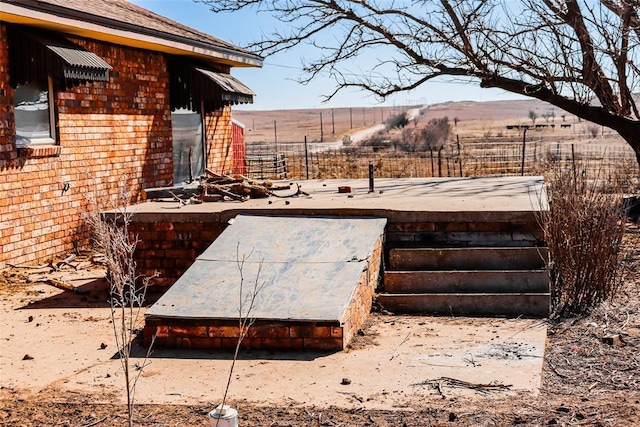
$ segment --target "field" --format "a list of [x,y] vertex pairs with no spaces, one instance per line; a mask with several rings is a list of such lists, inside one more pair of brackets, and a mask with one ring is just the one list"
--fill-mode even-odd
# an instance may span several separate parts
[[[276,139],[278,143],[304,142],[305,135],[310,142],[328,141],[337,141],[359,130],[381,123],[394,116],[413,109],[420,108],[424,114],[420,116],[418,123],[423,123],[433,118],[448,117],[451,122],[458,117],[458,122],[452,132],[461,138],[472,137],[508,137],[518,139],[522,132],[515,130],[506,130],[507,125],[533,125],[528,113],[533,110],[537,115],[536,124],[556,124],[557,130],[545,129],[542,136],[565,139],[589,139],[588,127],[592,124],[583,121],[548,104],[537,100],[516,100],[518,101],[464,102],[450,102],[428,106],[408,105],[389,107],[332,108],[324,109],[255,111],[247,110],[233,110],[233,117],[245,125],[245,139],[248,144],[261,142],[274,143]],[[604,135],[600,131],[598,136],[618,140],[610,130],[604,129]],[[555,117],[543,118],[544,114],[554,114]],[[561,128],[560,124],[571,125]]]
[[[586,162],[590,167],[615,170],[622,166],[638,173],[633,151],[618,135],[609,129],[579,120],[540,101],[532,100],[517,101],[471,102],[454,102],[423,107],[419,106],[320,109],[314,110],[235,111],[233,117],[246,125],[247,166],[245,174],[259,178],[320,179],[343,178],[362,178],[368,176],[368,165],[373,163],[377,177],[438,177],[519,175],[540,173],[540,165],[551,158],[569,163]],[[453,128],[448,142],[442,150],[408,153],[393,148],[379,149],[363,146],[360,135],[404,111],[417,116],[408,126],[424,126],[431,119],[447,117]],[[538,116],[534,124],[529,115],[532,111]],[[531,127],[524,132],[523,126]]]

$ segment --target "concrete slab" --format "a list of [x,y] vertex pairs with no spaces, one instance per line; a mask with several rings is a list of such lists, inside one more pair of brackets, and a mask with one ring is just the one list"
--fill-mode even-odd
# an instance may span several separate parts
[[359,279],[376,244],[383,234],[386,220],[376,218],[260,216],[256,215],[239,215],[234,221],[159,300],[148,310],[147,317],[194,319],[237,319],[239,303],[251,296],[255,285],[260,287],[250,316],[257,319],[344,322],[348,307]]
[[[153,215],[159,220],[172,217],[178,207],[181,214],[218,214],[224,219],[232,218],[240,212],[309,214],[372,215],[385,216],[391,223],[395,220],[410,220],[417,216],[424,220],[439,221],[467,220],[472,212],[476,221],[491,221],[536,220],[530,213],[547,206],[542,177],[520,177],[464,178],[429,178],[375,179],[374,192],[369,192],[369,183],[367,179],[306,180],[296,181],[309,196],[281,199],[275,198],[250,200],[246,202],[214,202],[180,207],[174,202],[147,202],[131,207],[130,211],[137,215]],[[340,186],[351,186],[352,193],[337,193]],[[295,193],[295,185],[291,191],[279,191],[283,195]],[[281,181],[275,185],[288,184],[292,181]]]
[[513,292],[517,293],[534,292],[540,293],[549,291],[549,278],[547,270],[480,270],[468,271],[386,271],[384,277],[384,288],[386,292],[393,293],[502,293]]
[[428,313],[457,316],[473,315],[478,316],[493,316],[497,315],[512,316],[545,317],[549,316],[549,302],[550,296],[548,292],[530,293],[427,293],[417,294],[377,294],[376,301],[382,307],[392,312],[405,314],[416,313],[414,314]]
[[468,247],[466,248],[419,248],[415,249],[395,248],[390,251],[389,262],[389,269],[394,270],[510,270],[545,269],[545,261],[548,257],[548,252],[546,248],[530,247],[510,247],[506,248],[486,247]]

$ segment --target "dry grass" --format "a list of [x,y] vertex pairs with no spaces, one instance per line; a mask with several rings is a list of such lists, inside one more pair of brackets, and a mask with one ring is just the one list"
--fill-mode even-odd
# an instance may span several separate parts
[[[456,102],[433,105],[423,110],[418,126],[422,126],[430,120],[447,116],[450,122],[459,119],[452,129],[452,139],[439,156],[437,151],[408,154],[390,149],[375,151],[370,147],[321,148],[317,145],[305,155],[304,139],[311,144],[320,141],[321,133],[324,141],[342,141],[343,137],[361,129],[380,123],[410,107],[385,107],[260,111],[234,111],[233,116],[246,124],[245,135],[248,153],[273,155],[276,151],[285,155],[288,179],[325,178],[361,178],[367,176],[369,163],[376,165],[376,175],[380,177],[439,177],[520,175],[524,170],[525,175],[540,174],[540,164],[551,155],[564,162],[583,161],[599,165],[608,161],[616,169],[621,164],[631,164],[635,169],[635,176],[640,176],[634,156],[626,143],[611,130],[600,128],[596,139],[590,132],[591,123],[579,121],[573,116],[556,114],[555,122],[538,121],[553,126],[527,131],[524,169],[522,163],[522,143],[524,135],[522,129],[507,129],[507,126],[531,124],[528,114],[530,110],[549,111],[552,107],[547,104],[533,100],[518,101],[474,102]],[[278,178],[276,174],[262,171],[261,175],[266,178]],[[320,126],[320,112],[323,116],[322,133]]]
[[549,209],[539,213],[540,220],[544,233],[544,237],[549,249],[549,260],[548,265],[551,281],[551,305],[552,317],[563,317],[587,314],[601,303],[611,299],[616,293],[620,285],[620,269],[622,265],[622,240],[625,229],[623,197],[619,189],[613,189],[602,173],[592,176],[581,165],[573,163],[572,168],[553,161],[545,173],[546,195],[549,202]]

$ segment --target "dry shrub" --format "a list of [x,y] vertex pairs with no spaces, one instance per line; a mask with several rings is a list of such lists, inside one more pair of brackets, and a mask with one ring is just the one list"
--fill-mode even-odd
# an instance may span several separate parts
[[155,336],[142,363],[132,366],[131,355],[134,340],[143,322],[143,308],[147,287],[154,276],[142,276],[137,274],[134,255],[138,239],[129,232],[129,225],[133,215],[126,210],[131,198],[126,188],[121,186],[117,195],[107,203],[101,203],[97,194],[85,194],[88,206],[83,215],[84,220],[91,230],[94,248],[104,256],[110,290],[111,321],[119,358],[124,375],[128,425],[133,426],[135,395],[136,385],[147,363]]
[[625,229],[625,218],[622,192],[612,191],[612,183],[600,177],[605,174],[599,173],[592,177],[583,169],[577,165],[565,167],[553,162],[545,175],[547,196],[549,204],[549,210],[541,212],[540,217],[549,251],[550,260],[548,264],[551,283],[551,316],[557,318],[586,315],[604,301],[612,298],[619,288],[622,262],[622,240]]

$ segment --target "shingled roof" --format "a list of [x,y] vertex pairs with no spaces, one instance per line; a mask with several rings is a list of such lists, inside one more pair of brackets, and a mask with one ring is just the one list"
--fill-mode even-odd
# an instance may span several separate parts
[[178,42],[200,48],[227,51],[244,56],[257,64],[251,64],[260,66],[263,58],[247,50],[175,21],[123,0],[1,0],[1,2],[60,17],[74,19],[107,27]]

